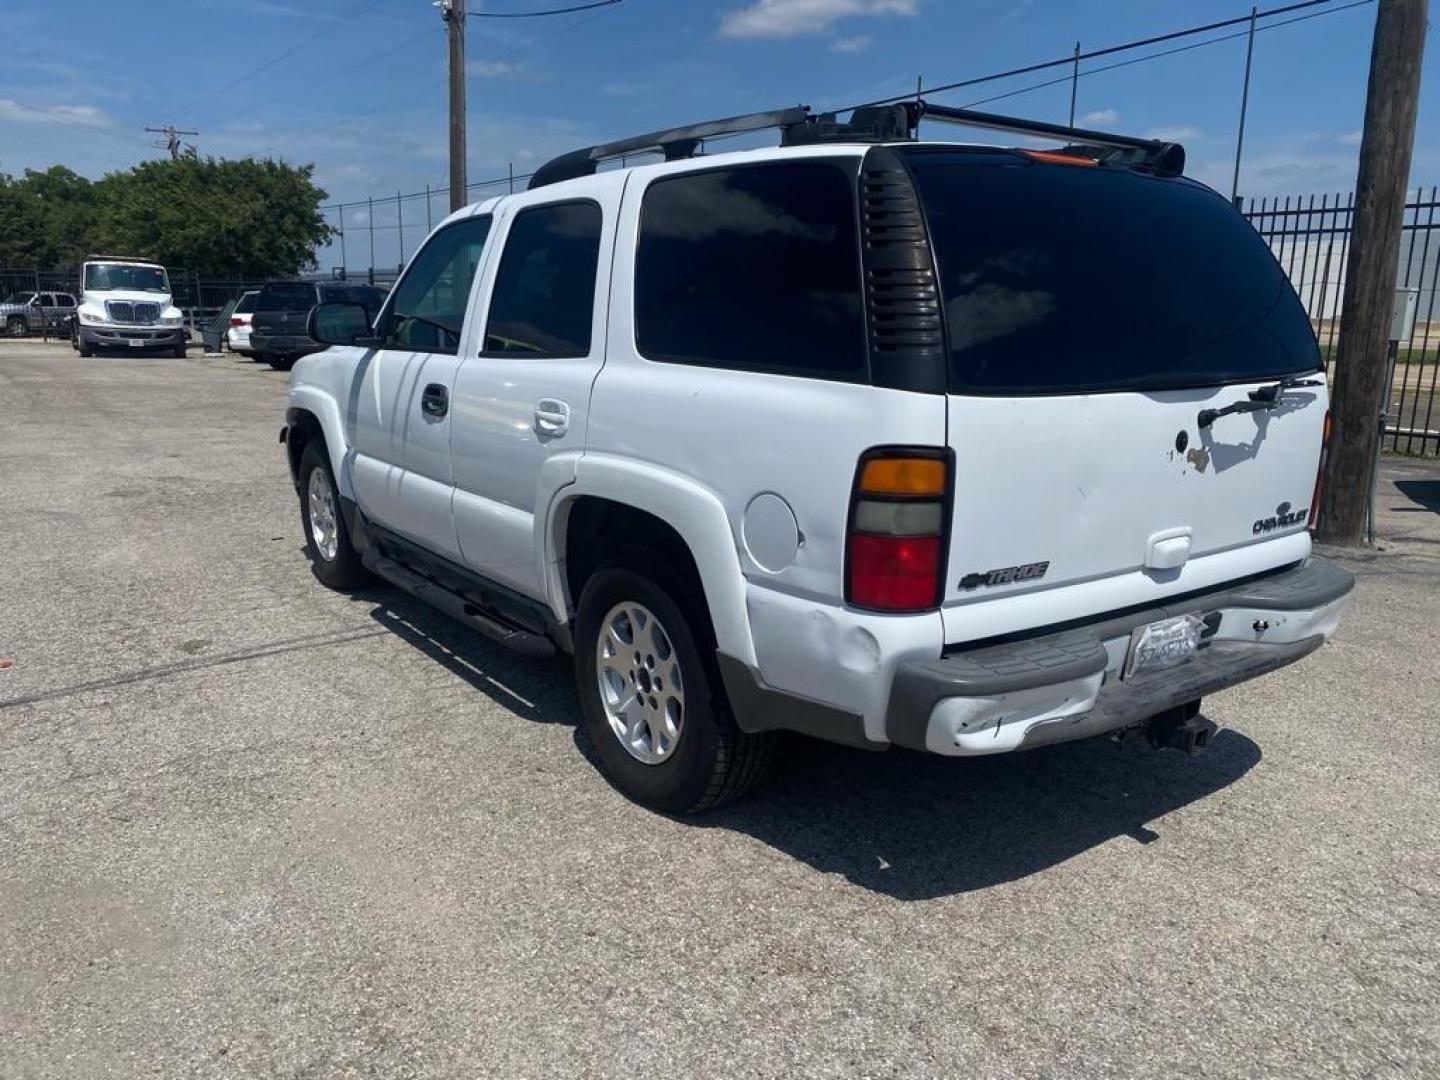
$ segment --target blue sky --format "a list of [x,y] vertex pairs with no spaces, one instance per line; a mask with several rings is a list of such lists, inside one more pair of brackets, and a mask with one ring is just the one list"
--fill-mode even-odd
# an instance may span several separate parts
[[[6,59],[0,66],[0,172],[61,163],[92,177],[159,154],[142,128],[167,123],[200,130],[200,152],[223,156],[266,155],[317,165],[317,180],[338,201],[446,183],[444,34],[438,12],[420,0],[5,0]],[[528,171],[548,156],[584,144],[682,122],[796,103],[836,106],[913,89],[917,74],[936,84],[1066,55],[1078,39],[1085,50],[1247,13],[1241,0],[625,0],[597,11],[529,20],[472,19],[468,28],[470,180]],[[1352,187],[1375,5],[1367,4],[1261,32],[1257,38],[1241,192],[1253,195],[1331,192]],[[1236,39],[1080,79],[1078,112],[1096,126],[1175,137],[1187,144],[1191,173],[1228,192],[1245,43]],[[1440,183],[1440,50],[1432,38],[1428,50],[1413,182]],[[1064,121],[1070,88],[1061,84],[993,102],[988,109]],[[937,97],[961,105],[1058,77],[1054,71]],[[470,0],[471,10],[515,13],[571,4],[577,0]],[[424,202],[409,206],[408,250],[420,236]],[[378,262],[394,261],[398,238],[393,227],[382,233]]]

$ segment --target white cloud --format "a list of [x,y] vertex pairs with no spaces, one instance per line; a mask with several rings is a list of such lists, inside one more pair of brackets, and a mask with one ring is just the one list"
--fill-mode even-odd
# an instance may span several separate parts
[[89,105],[44,104],[29,109],[10,99],[0,97],[0,121],[36,123],[50,123],[58,120],[97,126],[108,125],[108,120],[100,110]]
[[1079,118],[1079,126],[1091,128],[1113,126],[1119,122],[1120,116],[1116,110],[1108,108],[1088,112]]
[[1172,125],[1152,128],[1145,132],[1145,137],[1154,140],[1165,142],[1181,142],[1197,140],[1203,136],[1203,132],[1194,126],[1186,125]]
[[918,0],[756,0],[748,6],[730,12],[723,17],[720,29],[722,36],[742,38],[781,38],[822,32],[839,20],[863,16],[912,16],[918,13]]
[[830,51],[838,53],[857,54],[867,49],[871,45],[871,40],[868,36],[858,35],[857,36],[837,38],[830,44]]
[[1343,145],[1357,147],[1361,145],[1363,132],[1359,129],[1339,136],[1336,140]]

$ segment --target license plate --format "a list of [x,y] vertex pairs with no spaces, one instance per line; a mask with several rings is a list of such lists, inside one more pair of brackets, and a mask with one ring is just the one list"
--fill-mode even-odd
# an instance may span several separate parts
[[146,342],[139,339],[127,339],[127,345],[131,347],[142,347]]
[[1145,673],[1172,668],[1188,661],[1197,649],[1204,626],[1202,619],[1192,613],[1155,622],[1135,629],[1132,633],[1124,677],[1128,678]]

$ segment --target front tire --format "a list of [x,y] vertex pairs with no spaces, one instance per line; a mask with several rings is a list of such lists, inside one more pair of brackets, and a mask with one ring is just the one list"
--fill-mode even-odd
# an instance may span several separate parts
[[303,527],[314,574],[327,587],[340,591],[350,591],[363,584],[368,575],[352,543],[342,511],[333,473],[322,441],[315,437],[306,446],[301,456],[299,492]]
[[737,728],[714,661],[713,636],[702,599],[683,587],[681,576],[661,570],[654,578],[623,566],[598,570],[585,584],[577,611],[575,648],[577,683],[588,733],[607,777],[626,796],[661,811],[685,815],[709,809],[740,796],[760,779],[773,756],[774,735],[748,735]]
[[18,338],[26,336],[28,332],[28,323],[24,316],[15,315],[8,318],[6,322],[6,332],[8,336]]

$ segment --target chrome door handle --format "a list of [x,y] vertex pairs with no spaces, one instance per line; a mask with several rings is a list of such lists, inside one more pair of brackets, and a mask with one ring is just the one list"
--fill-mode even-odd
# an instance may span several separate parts
[[567,432],[570,418],[570,409],[567,403],[556,399],[541,399],[536,405],[534,413],[534,429],[538,435],[549,437],[557,437]]

